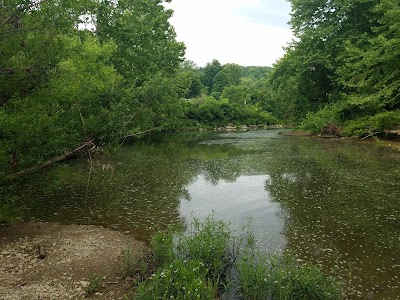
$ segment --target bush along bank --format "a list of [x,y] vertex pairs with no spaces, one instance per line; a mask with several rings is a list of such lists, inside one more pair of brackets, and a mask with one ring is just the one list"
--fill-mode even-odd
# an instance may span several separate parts
[[238,236],[233,234],[228,225],[209,216],[203,221],[196,219],[191,223],[189,233],[185,234],[181,231],[170,230],[157,233],[152,240],[152,253],[148,265],[152,267],[152,272],[146,271],[147,275],[135,284],[135,292],[132,299],[218,299],[223,298],[256,299],[344,299],[347,288],[345,282],[338,272],[326,274],[317,266],[309,264],[299,264],[291,254],[273,255],[263,254],[256,249],[253,235],[248,231]]

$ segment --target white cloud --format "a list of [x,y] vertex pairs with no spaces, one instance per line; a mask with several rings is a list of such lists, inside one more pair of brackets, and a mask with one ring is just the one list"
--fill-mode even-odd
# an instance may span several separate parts
[[[242,65],[256,65],[271,66],[275,61],[284,54],[283,48],[293,38],[290,28],[281,21],[279,16],[285,16],[289,19],[288,7],[281,5],[286,0],[271,0],[267,1],[255,0],[175,0],[165,6],[175,11],[170,23],[175,27],[178,39],[186,44],[186,58],[194,61],[201,67],[213,59],[217,59],[222,63],[236,63]],[[274,25],[273,18],[264,21],[260,16],[268,16],[269,13],[278,16],[279,22]],[[281,11],[284,7],[287,11]]]

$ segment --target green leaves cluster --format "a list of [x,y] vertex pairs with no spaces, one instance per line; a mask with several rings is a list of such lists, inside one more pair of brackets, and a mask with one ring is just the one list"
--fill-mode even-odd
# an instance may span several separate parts
[[221,294],[225,297],[245,299],[341,299],[344,284],[336,272],[326,276],[319,267],[309,264],[300,265],[290,254],[274,255],[267,255],[257,250],[252,232],[245,232],[245,227],[239,237],[235,236],[228,225],[222,221],[216,221],[211,214],[203,221],[194,218],[188,233],[168,231],[157,233],[152,240],[153,259],[157,262],[159,267],[147,280],[140,282],[135,292],[134,299],[217,299]]
[[269,124],[278,122],[276,118],[271,115],[271,109],[266,100],[269,96],[269,88],[266,84],[266,79],[272,68],[266,67],[245,67],[234,64],[221,65],[219,61],[214,59],[203,68],[197,68],[191,61],[186,61],[182,66],[178,76],[179,81],[178,84],[181,88],[180,96],[188,101],[182,105],[185,116],[184,123],[180,126],[191,127],[209,127],[224,126],[229,124],[248,125]]
[[21,0],[0,2],[0,113],[0,168],[3,175],[41,162],[76,147],[84,141],[93,140],[98,144],[116,141],[127,136],[167,127],[182,115],[179,111],[178,93],[175,76],[184,55],[184,45],[175,40],[175,33],[169,22],[171,11],[165,9],[161,1],[152,0],[132,1],[96,1],[92,0],[76,1],[32,1]]
[[[391,111],[397,116],[400,103],[400,72],[395,66],[400,58],[400,28],[398,22],[400,10],[399,4],[395,1],[349,0],[319,1],[291,0],[292,8],[292,17],[290,23],[297,38],[288,48],[285,56],[276,63],[271,79],[273,105],[276,107],[278,116],[287,118],[296,122],[303,122],[304,128],[320,133],[333,122],[339,128],[346,128],[347,121],[366,118]],[[344,129],[343,134],[361,134]],[[400,124],[394,123],[388,129],[396,128]]]

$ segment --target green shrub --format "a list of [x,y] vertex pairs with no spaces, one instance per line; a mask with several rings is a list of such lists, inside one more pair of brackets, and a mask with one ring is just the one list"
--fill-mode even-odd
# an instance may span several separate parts
[[269,292],[269,271],[267,267],[267,261],[261,257],[255,258],[252,253],[246,253],[238,260],[236,264],[236,268],[238,273],[240,294],[243,299],[254,299],[267,299]]
[[218,278],[230,265],[230,257],[229,252],[231,241],[231,235],[229,227],[222,221],[217,221],[209,217],[204,222],[200,222],[197,218],[192,222],[192,229],[189,235],[182,238],[178,247],[181,257],[192,260],[198,260],[204,263],[209,271],[208,270],[208,275],[214,279]]
[[142,257],[131,249],[127,248],[123,248],[121,252],[122,262],[122,268],[124,276],[134,276],[136,273],[141,272],[145,272],[147,268],[147,266],[140,268],[142,265],[144,261]]
[[386,130],[397,129],[400,125],[400,110],[396,111],[392,111],[384,112],[371,116],[359,118],[346,122],[343,131],[342,130],[343,135],[350,136],[361,137],[368,134],[371,135],[378,132],[378,133],[383,132]]
[[89,285],[85,288],[85,292],[86,296],[90,296],[97,292],[101,287],[101,278],[95,275],[93,276],[92,276],[89,282]]
[[212,281],[207,278],[207,270],[204,264],[198,260],[185,261],[181,259],[177,259],[163,266],[145,282],[139,284],[134,298],[139,300],[152,299],[177,299],[181,300],[200,299],[216,299],[218,288]]
[[340,133],[339,125],[341,123],[338,111],[341,109],[334,105],[326,105],[323,109],[315,113],[309,112],[304,119],[301,124],[300,128],[308,131],[314,134],[328,134],[336,136]]
[[[234,247],[235,241],[227,224],[221,221],[216,221],[210,216],[203,221],[194,219],[187,234],[170,231],[157,233],[152,239],[153,255],[154,260],[159,267],[152,276],[138,285],[134,299],[217,299],[218,294],[228,290],[227,283],[234,282],[239,288],[240,296],[244,299],[313,299],[330,300],[341,298],[342,285],[337,276],[326,276],[318,267],[311,265],[298,265],[296,260],[290,255],[276,256],[266,256],[257,252],[254,236],[247,225],[243,229],[243,234],[236,240],[238,244]],[[237,274],[237,279],[230,276],[236,268]],[[238,247],[242,248],[237,258],[237,251]]]
[[267,257],[260,255],[256,255],[247,253],[238,260],[237,267],[239,282],[241,296],[245,299],[286,299],[290,300],[303,299],[313,299],[328,300],[341,299],[342,284],[335,276],[326,276],[321,269],[316,266],[307,264],[302,265],[298,265],[294,259],[289,255]]
[[172,261],[176,258],[174,240],[174,236],[173,231],[161,231],[156,233],[153,237],[151,241],[152,252],[156,265],[161,265]]
[[15,202],[18,199],[15,197],[5,197],[1,200],[2,194],[1,196],[2,191],[0,189],[0,222],[13,223],[22,219],[23,219],[23,212],[21,207],[17,206]]

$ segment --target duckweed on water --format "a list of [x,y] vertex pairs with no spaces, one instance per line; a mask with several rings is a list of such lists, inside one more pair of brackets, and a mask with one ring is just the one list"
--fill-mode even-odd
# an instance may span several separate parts
[[[189,234],[176,233],[172,231],[160,232],[155,235],[152,241],[153,260],[158,268],[149,278],[138,285],[134,299],[217,299],[226,292],[225,288],[231,280],[238,289],[237,294],[238,299],[319,299],[325,300],[343,299],[344,285],[337,275],[327,276],[316,266],[304,264],[299,265],[291,255],[269,256],[259,253],[252,243],[248,243],[248,236],[243,236],[235,239],[227,224],[221,221],[216,221],[210,215],[201,223],[197,218],[191,223]],[[237,274],[233,278],[229,278],[231,274]]]

